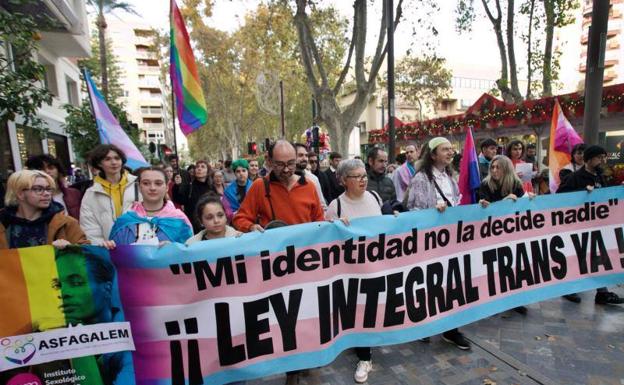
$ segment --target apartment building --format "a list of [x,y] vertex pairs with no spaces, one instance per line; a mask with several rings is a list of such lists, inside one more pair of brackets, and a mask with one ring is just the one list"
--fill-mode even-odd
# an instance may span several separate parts
[[107,38],[111,40],[113,51],[122,70],[120,83],[124,93],[121,101],[131,121],[136,124],[141,132],[143,141],[148,144],[163,145],[173,148],[173,129],[167,109],[168,104],[165,95],[161,69],[155,46],[155,32],[150,25],[139,21],[122,19],[118,17],[108,17]]
[[[65,121],[66,114],[62,107],[66,103],[80,105],[80,75],[76,59],[90,56],[90,47],[87,17],[84,0],[40,1],[28,6],[18,6],[2,0],[0,6],[9,11],[18,11],[35,15],[45,15],[53,19],[57,25],[51,30],[41,31],[41,38],[35,57],[45,68],[44,86],[54,95],[51,105],[44,105],[37,114],[47,125],[47,137],[43,138],[39,132],[25,124],[20,115],[0,128],[0,179],[4,180],[11,170],[21,170],[28,156],[48,153],[55,156],[68,168],[75,159],[70,139],[62,128]],[[5,42],[0,42],[1,55],[12,56],[12,48]]]

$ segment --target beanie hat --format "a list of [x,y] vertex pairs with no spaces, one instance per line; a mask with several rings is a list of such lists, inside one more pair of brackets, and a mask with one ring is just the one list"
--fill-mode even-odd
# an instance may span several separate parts
[[235,161],[233,161],[231,167],[232,171],[234,171],[238,168],[240,167],[244,168],[248,170],[249,168],[249,164],[247,160],[245,159],[239,159]]
[[435,150],[439,145],[444,144],[451,144],[449,140],[444,137],[434,137],[436,138],[432,138],[429,142],[428,145],[431,151]]
[[607,153],[605,149],[599,146],[595,145],[590,145],[592,146],[589,146],[585,149],[583,157],[585,162],[587,162],[593,158],[602,155],[607,155]]

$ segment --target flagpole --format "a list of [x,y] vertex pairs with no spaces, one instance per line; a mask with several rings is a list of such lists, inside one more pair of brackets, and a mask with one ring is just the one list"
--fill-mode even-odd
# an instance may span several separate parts
[[[170,61],[169,67],[169,71],[171,98],[171,103],[172,119],[173,127],[174,149],[174,153],[177,159],[178,154],[177,149],[177,145],[176,124],[175,126],[176,118],[175,99],[174,94],[173,83],[173,79],[171,75],[171,59]],[[170,0],[170,26],[172,22],[173,12],[173,2],[174,0]],[[170,59],[171,57],[171,48],[172,44],[171,39],[174,39],[174,36],[171,35],[171,26],[170,28]]]

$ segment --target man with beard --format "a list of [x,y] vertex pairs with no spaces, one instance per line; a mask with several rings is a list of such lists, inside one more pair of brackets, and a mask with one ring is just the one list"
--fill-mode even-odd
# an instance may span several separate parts
[[[593,145],[587,147],[584,152],[584,158],[585,164],[580,168],[572,173],[563,180],[557,191],[559,193],[578,191],[586,191],[591,192],[596,188],[607,187],[602,174],[603,170],[602,168],[607,159],[607,153],[605,149],[599,146]],[[624,299],[620,298],[617,294],[608,291],[606,287],[598,288],[595,297],[595,304],[620,304],[624,303]],[[578,294],[574,293],[563,296],[564,298],[576,303],[581,303],[581,298]]]
[[391,179],[386,174],[386,169],[388,160],[388,156],[386,152],[379,148],[373,148],[368,151],[367,155],[368,171],[367,169],[368,181],[367,190],[377,192],[380,196],[383,202],[396,200],[396,194],[394,185]]
[[298,172],[303,174],[307,178],[311,180],[314,184],[316,188],[323,211],[327,210],[327,205],[324,198],[322,194],[322,189],[318,177],[311,172],[307,169],[308,163],[308,151],[304,144],[298,143],[293,143],[296,151],[297,163],[296,167]]
[[310,170],[312,174],[314,174],[317,178],[319,177],[320,167],[318,158],[318,154],[313,151],[309,151],[308,154],[308,162],[310,166]]
[[267,162],[272,170],[266,177],[260,178],[253,183],[233,220],[233,225],[241,232],[259,231],[263,232],[267,224],[278,221],[289,225],[320,221],[324,221],[324,214],[315,185],[304,175],[296,171],[297,161],[295,148],[288,141],[278,140],[269,148]]
[[180,175],[182,179],[182,183],[187,184],[191,182],[191,177],[188,171],[184,169],[179,167],[179,159],[177,154],[174,154],[169,156],[169,165],[172,167],[174,175]]

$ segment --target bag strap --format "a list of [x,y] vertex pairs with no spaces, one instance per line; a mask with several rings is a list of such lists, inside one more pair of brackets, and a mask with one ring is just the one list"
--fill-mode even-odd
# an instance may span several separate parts
[[433,182],[436,189],[446,203],[448,207],[452,207],[453,205],[450,201],[445,195],[435,180],[436,179],[432,179]]
[[337,215],[339,219],[341,216],[341,200],[339,196],[337,199]]
[[263,177],[263,181],[265,190],[265,197],[268,199],[269,203],[271,209],[272,221],[276,220],[276,218],[274,210],[270,193],[270,182],[267,175],[267,177]]
[[139,193],[138,188],[138,184],[135,180],[134,185],[134,190],[135,202],[138,202],[139,200]]
[[379,206],[381,207],[382,204],[380,196],[378,195],[376,191],[370,190],[372,191],[367,191],[372,194],[376,201]]

